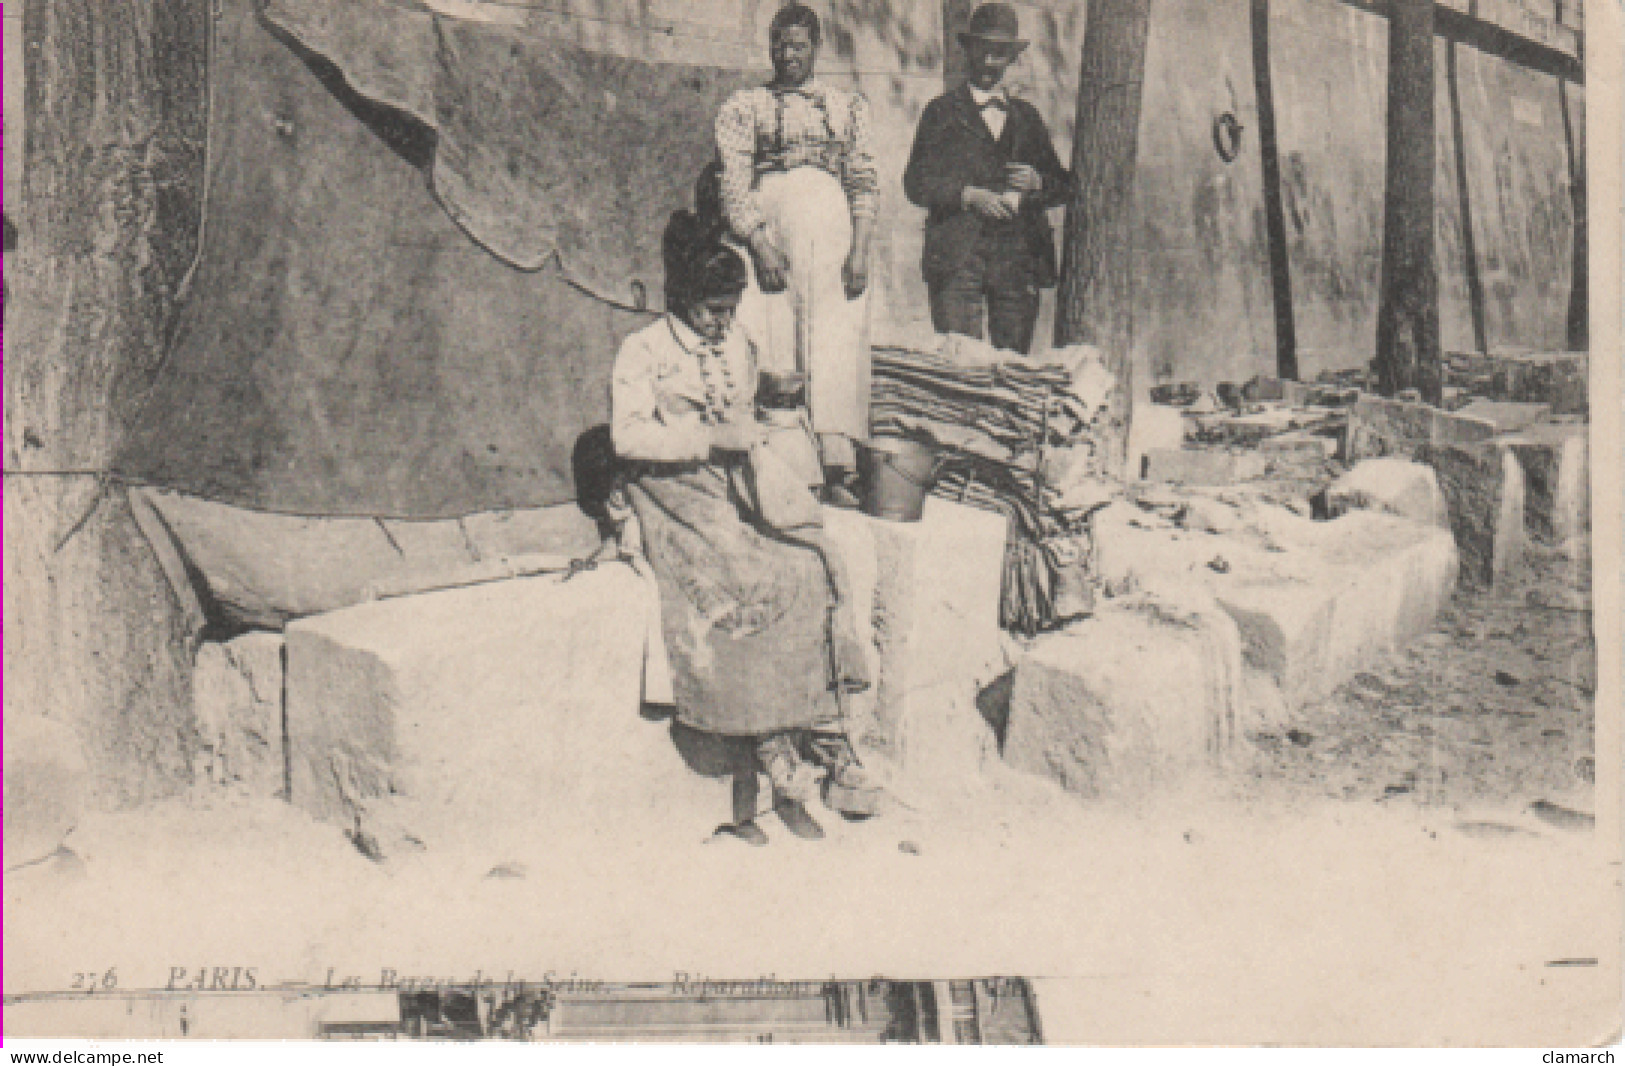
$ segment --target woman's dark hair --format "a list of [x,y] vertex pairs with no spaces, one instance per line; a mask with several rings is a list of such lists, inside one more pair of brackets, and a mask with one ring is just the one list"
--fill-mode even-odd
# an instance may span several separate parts
[[821,24],[816,12],[802,3],[789,3],[780,8],[772,20],[769,30],[769,42],[776,41],[784,30],[795,27],[804,28],[808,33],[812,44],[816,47],[821,44]]
[[723,243],[717,230],[692,212],[680,210],[673,213],[665,230],[662,249],[666,276],[665,287],[668,309],[677,310],[709,297],[735,295],[744,291],[748,284],[748,269],[739,254]]

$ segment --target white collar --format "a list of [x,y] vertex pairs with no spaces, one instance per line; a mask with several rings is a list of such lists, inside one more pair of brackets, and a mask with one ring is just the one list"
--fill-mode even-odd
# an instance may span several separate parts
[[690,327],[674,312],[668,312],[666,317],[673,336],[682,348],[691,353],[712,349],[714,347],[720,349],[725,341],[714,346]]
[[767,87],[770,92],[777,94],[804,95],[810,98],[815,98],[822,95],[825,90],[816,73],[798,86],[782,86],[771,82]]
[[1010,99],[1007,89],[1002,83],[991,90],[983,90],[971,83],[966,83],[974,102],[980,107],[984,107],[992,100],[999,99],[1008,104]]

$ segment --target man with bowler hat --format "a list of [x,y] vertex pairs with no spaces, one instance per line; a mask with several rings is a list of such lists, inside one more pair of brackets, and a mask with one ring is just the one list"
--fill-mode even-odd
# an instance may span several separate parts
[[922,263],[936,331],[984,338],[984,319],[994,347],[1030,353],[1038,314],[1040,289],[1054,286],[1059,273],[1047,210],[1068,200],[1074,179],[1058,158],[1045,123],[1031,103],[1011,97],[1002,83],[1006,71],[1027,47],[1012,7],[992,1],[977,8],[960,40],[968,61],[968,80],[964,85],[933,100],[923,112],[903,182],[910,201],[928,209]]

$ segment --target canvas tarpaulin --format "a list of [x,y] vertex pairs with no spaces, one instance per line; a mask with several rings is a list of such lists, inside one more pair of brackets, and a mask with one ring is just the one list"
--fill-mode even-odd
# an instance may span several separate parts
[[447,516],[571,500],[571,452],[582,430],[607,419],[609,372],[619,341],[648,318],[581,290],[628,302],[638,281],[657,299],[659,234],[669,211],[690,204],[693,180],[711,155],[710,120],[727,92],[760,76],[749,72],[641,61],[590,51],[522,26],[468,22],[388,0],[329,5],[283,0],[264,13],[253,0],[224,0],[212,61],[209,187],[201,263],[178,320],[173,346],[120,455],[120,470],[160,485],[243,506],[311,515]]

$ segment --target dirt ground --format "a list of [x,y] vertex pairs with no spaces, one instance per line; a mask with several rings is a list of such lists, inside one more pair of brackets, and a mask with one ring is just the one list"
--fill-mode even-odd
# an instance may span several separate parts
[[[1593,654],[1583,561],[1542,550],[1516,584],[1492,594],[1460,592],[1429,636],[1353,679],[1279,735],[1260,736],[1226,775],[1140,804],[1078,803],[1038,779],[1005,771],[939,811],[899,812],[861,824],[827,820],[830,838],[814,845],[779,834],[764,850],[629,829],[627,838],[487,840],[471,832],[466,849],[383,864],[369,862],[338,832],[275,800],[202,793],[148,808],[89,816],[70,838],[72,853],[5,878],[6,1035],[175,1036],[164,1019],[122,997],[60,998],[81,971],[117,968],[119,989],[163,989],[178,968],[253,967],[260,981],[380,981],[382,972],[461,982],[480,972],[661,980],[679,972],[717,976],[1024,974],[1035,979],[1048,1041],[1071,1044],[1206,1043],[1583,1046],[1618,1032],[1618,850],[1591,829]],[[274,997],[199,999],[190,1019],[192,1036],[300,1036],[292,1014]]]
[[[1532,543],[1526,570],[1493,592],[1459,589],[1431,632],[1410,647],[1355,675],[1326,701],[1306,708],[1286,731],[1253,735],[1252,763],[1238,787],[1254,796],[1298,800],[1316,797],[1453,808],[1547,803],[1592,812],[1596,650],[1590,615],[1589,559]],[[1536,809],[1547,821],[1562,822],[1565,817],[1542,806]]]

